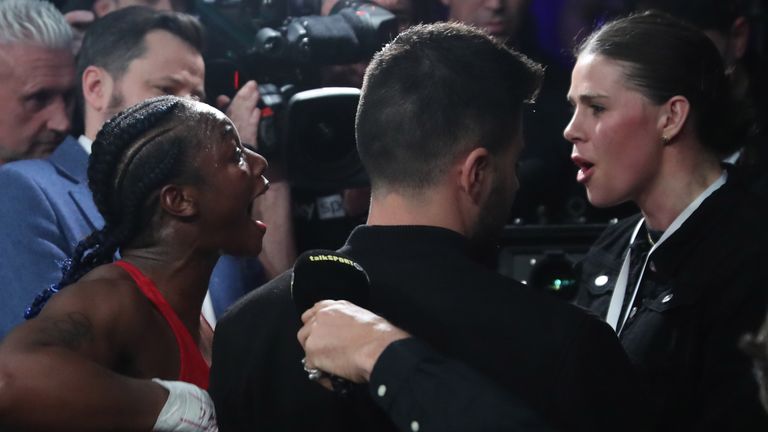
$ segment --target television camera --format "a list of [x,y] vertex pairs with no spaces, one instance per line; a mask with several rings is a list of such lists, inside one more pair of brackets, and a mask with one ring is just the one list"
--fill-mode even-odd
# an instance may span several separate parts
[[396,35],[398,27],[395,15],[371,2],[346,0],[338,1],[326,16],[319,16],[323,0],[214,0],[197,3],[196,9],[208,32],[209,48],[206,54],[207,75],[206,87],[209,94],[233,96],[244,83],[252,79],[259,83],[262,118],[259,126],[258,149],[267,159],[282,166],[292,184],[312,189],[339,189],[367,184],[368,179],[356,153],[354,126],[359,90],[355,88],[323,87],[321,72],[323,67],[366,62],[379,49]]

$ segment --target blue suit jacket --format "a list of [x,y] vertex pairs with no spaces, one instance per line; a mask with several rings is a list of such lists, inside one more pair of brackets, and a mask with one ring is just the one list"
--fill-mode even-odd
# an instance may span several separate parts
[[[0,169],[0,282],[0,339],[21,322],[26,308],[41,291],[50,284],[58,282],[61,276],[60,263],[72,255],[77,244],[94,230],[103,226],[104,222],[96,207],[87,184],[88,155],[74,137],[68,137],[48,159],[27,160],[5,164]],[[209,287],[215,311],[218,315],[238,297],[265,282],[263,270],[256,258],[239,258],[223,256],[214,270]]]

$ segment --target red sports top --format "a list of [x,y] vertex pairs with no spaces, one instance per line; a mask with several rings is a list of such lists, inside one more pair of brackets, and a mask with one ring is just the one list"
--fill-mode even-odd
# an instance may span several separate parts
[[210,369],[199,349],[186,327],[181,322],[177,315],[159,291],[153,281],[146,276],[135,266],[125,261],[119,260],[114,263],[124,269],[133,279],[143,294],[151,301],[166,320],[171,328],[176,338],[179,349],[180,359],[180,371],[178,380],[190,383],[207,390],[209,383],[209,375]]

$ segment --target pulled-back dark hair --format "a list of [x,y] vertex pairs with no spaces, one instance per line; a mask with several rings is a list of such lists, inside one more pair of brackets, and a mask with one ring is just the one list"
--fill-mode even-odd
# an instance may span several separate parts
[[703,32],[690,25],[671,16],[657,11],[647,11],[610,22],[593,33],[576,48],[575,54],[597,54],[622,63],[625,77],[630,86],[638,90],[655,104],[663,104],[675,95],[684,96],[690,103],[690,118],[695,128],[695,133],[704,147],[721,157],[733,152],[741,145],[753,126],[750,112],[746,104],[733,98],[723,61],[715,45]]
[[152,234],[152,219],[159,205],[156,195],[161,187],[170,182],[190,184],[201,181],[192,166],[194,157],[203,145],[215,124],[214,116],[202,114],[192,101],[173,96],[161,96],[144,101],[121,112],[109,120],[98,133],[92,147],[88,168],[88,182],[93,194],[94,201],[105,222],[104,228],[94,232],[78,244],[73,255],[63,266],[61,280],[41,293],[24,314],[28,319],[36,316],[50,297],[64,287],[75,282],[95,267],[111,262],[119,249],[144,240]]
[[728,34],[736,18],[747,15],[747,3],[751,0],[635,0],[634,10],[656,10],[667,13],[691,24],[702,30],[715,30],[724,34]]
[[[198,19],[188,14],[169,11],[158,11],[144,6],[132,6],[112,12],[97,20],[89,26],[77,56],[77,76],[81,77],[88,66],[97,66],[106,70],[114,80],[119,80],[127,70],[132,61],[142,56],[146,51],[145,39],[148,33],[157,30],[169,32],[184,41],[199,52],[203,53],[204,30]],[[82,82],[78,80],[78,97],[82,98]]]
[[402,33],[374,57],[366,72],[356,122],[358,150],[374,186],[384,185],[416,189],[433,184],[461,153],[476,147],[484,147],[495,153],[511,144],[514,135],[517,131],[524,103],[533,100],[541,82],[543,69],[523,55],[506,47],[480,30],[459,23],[438,23],[414,26]]

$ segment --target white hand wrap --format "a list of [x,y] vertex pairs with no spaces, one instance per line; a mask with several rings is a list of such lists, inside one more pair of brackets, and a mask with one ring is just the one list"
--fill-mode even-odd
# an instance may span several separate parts
[[151,380],[161,385],[169,391],[169,396],[153,428],[154,431],[167,432],[218,432],[215,414],[214,405],[212,400],[206,391],[192,384],[179,381],[166,381],[158,379]]

